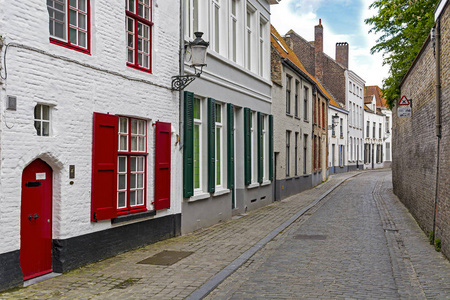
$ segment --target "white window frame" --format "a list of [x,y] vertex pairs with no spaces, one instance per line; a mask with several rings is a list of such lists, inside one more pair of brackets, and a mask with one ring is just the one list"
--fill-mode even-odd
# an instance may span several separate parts
[[[211,19],[210,26],[210,39],[211,45],[210,49],[216,53],[220,53],[220,46],[221,48],[220,38],[221,34],[220,33],[221,9],[220,0],[210,0],[210,21]],[[217,16],[216,13],[216,8],[217,10]],[[216,18],[218,18],[217,22]]]
[[252,61],[252,54],[251,52],[254,47],[254,37],[253,35],[254,31],[253,26],[254,28],[254,22],[256,9],[249,3],[248,2],[246,7],[245,28],[245,67],[249,70],[251,71],[254,65]]
[[[215,182],[216,180],[215,186],[219,189],[223,189],[225,185],[224,184],[224,140],[224,104],[216,102],[215,105],[216,112],[215,129],[215,157],[216,161],[215,164]],[[218,131],[220,134],[220,147],[218,147],[217,139],[217,135]],[[220,164],[219,176],[217,176],[218,170],[217,170],[219,162]],[[217,122],[217,116],[220,115],[220,122]],[[220,107],[220,113],[218,114],[217,107]]]
[[199,187],[195,187],[195,138],[193,139],[194,155],[193,160],[194,158],[194,191],[194,195],[196,194],[203,193],[203,99],[199,97],[194,97],[194,103],[197,99],[199,102],[200,114],[199,112],[200,119],[196,119],[195,116],[195,111],[193,115],[194,125],[194,131],[193,135],[195,135],[195,127],[199,125],[199,147],[198,145],[199,151]]
[[257,135],[256,137],[257,132],[256,127],[257,123],[256,116],[257,118],[257,114],[255,111],[251,111],[251,125],[250,129],[251,141],[251,183],[256,183],[257,181],[258,174],[257,173],[258,168],[257,163],[258,163],[257,158]]
[[259,70],[258,74],[262,77],[266,76],[265,75],[265,67],[266,67],[265,63],[267,59],[266,58],[265,50],[266,46],[266,34],[268,21],[261,13],[259,16],[259,67],[258,65]]
[[[35,105],[34,112],[34,126],[36,130],[36,135],[39,136],[51,136],[51,120],[52,106],[44,104],[39,103]],[[44,135],[44,124],[48,124],[48,135]],[[44,119],[44,108],[48,110],[48,119]],[[37,110],[39,107],[39,114],[37,117]],[[35,125],[39,124],[39,130]]]
[[[199,29],[199,18],[200,14],[199,7],[199,1],[202,1],[200,0],[186,0],[185,5],[186,5],[185,10],[185,36],[188,40],[196,38],[194,36],[194,32],[198,31]],[[194,15],[196,15],[197,19],[194,18]]]
[[[229,31],[229,56],[230,60],[231,60],[236,63],[238,62],[238,57],[239,27],[238,16],[240,4],[240,0],[230,0],[230,4],[229,11],[230,11],[229,18],[230,22]],[[233,3],[235,6],[235,11],[233,15],[233,12]],[[233,28],[235,28],[235,31],[233,31]],[[232,26],[234,25],[235,27]]]

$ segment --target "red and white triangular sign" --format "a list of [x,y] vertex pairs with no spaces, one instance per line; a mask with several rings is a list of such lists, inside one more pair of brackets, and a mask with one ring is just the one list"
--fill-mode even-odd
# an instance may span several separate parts
[[399,106],[403,105],[408,106],[410,105],[410,103],[408,99],[407,99],[405,95],[404,94],[398,103]]

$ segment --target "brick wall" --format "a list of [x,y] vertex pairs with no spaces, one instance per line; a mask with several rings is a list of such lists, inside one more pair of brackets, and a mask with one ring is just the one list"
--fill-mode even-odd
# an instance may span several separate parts
[[434,204],[436,183],[436,177],[439,182],[438,195],[438,210],[436,222],[436,237],[442,240],[442,252],[450,258],[450,135],[450,45],[449,41],[450,33],[449,11],[448,6],[442,14],[441,28],[442,54],[441,52],[442,110],[441,115],[442,131],[441,148],[439,161],[440,173],[436,176],[437,158],[437,140],[435,128],[435,111],[436,107],[435,90],[436,79],[435,74],[436,63],[431,42],[427,40],[423,50],[405,79],[401,87],[401,94],[413,99],[413,108],[412,117],[397,118],[397,107],[393,111],[393,159],[392,163],[394,192],[408,208],[425,232],[429,233],[433,227]]

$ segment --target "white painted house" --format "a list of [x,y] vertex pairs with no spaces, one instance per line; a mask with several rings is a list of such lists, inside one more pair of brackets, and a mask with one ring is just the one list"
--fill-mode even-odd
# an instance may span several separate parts
[[[183,182],[182,232],[189,232],[231,218],[232,214],[242,213],[273,202],[272,181],[271,118],[270,41],[270,4],[276,4],[279,0],[184,0],[184,40],[186,44],[193,40],[195,32],[203,32],[203,39],[210,43],[207,53],[207,60],[201,76],[184,89],[183,140],[183,153],[184,157]],[[189,53],[185,55],[184,74],[194,74]]]
[[375,95],[365,96],[365,103],[364,122],[365,126],[364,153],[364,169],[375,169],[384,167],[384,143],[386,130],[385,129],[385,115],[382,113],[380,108],[377,108],[377,103]]
[[182,161],[178,143],[179,93],[171,90],[171,77],[179,73],[179,1],[134,0],[120,1],[96,0],[31,0],[23,2],[0,0],[0,60],[1,64],[0,95],[1,102],[0,125],[0,289],[18,285],[24,280],[51,272],[64,272],[96,260],[180,233],[181,215],[181,181]]
[[348,117],[348,145],[347,149],[348,157],[348,170],[350,171],[358,169],[362,169],[363,159],[363,150],[364,140],[363,136],[364,106],[364,89],[365,81],[351,70],[346,70],[345,74],[346,82],[346,108],[349,112]]
[[348,135],[348,118],[349,112],[343,108],[340,104],[333,100],[331,100],[328,109],[328,157],[328,170],[329,174],[348,172],[348,157],[347,147]]

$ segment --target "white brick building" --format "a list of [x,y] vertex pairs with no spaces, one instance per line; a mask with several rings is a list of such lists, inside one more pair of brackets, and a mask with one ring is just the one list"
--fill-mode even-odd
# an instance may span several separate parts
[[385,115],[382,113],[380,108],[377,108],[377,103],[375,95],[365,96],[365,101],[364,122],[365,126],[364,135],[364,169],[369,169],[382,168],[384,165],[384,143],[386,131],[385,128]]
[[328,157],[329,155],[328,164],[328,170],[330,174],[340,173],[348,171],[348,160],[347,158],[348,154],[347,150],[348,132],[348,111],[342,108],[334,99],[330,104],[328,108]]
[[[171,76],[179,73],[178,53],[179,45],[179,1],[133,0],[124,1],[92,0],[59,0],[15,2],[0,0],[1,71],[0,88],[1,109],[0,120],[0,237],[0,289],[20,284],[22,280],[48,272],[62,272],[79,266],[180,232],[181,194],[181,157],[178,147],[179,93],[170,90]],[[30,262],[28,246],[31,242],[43,249],[34,252],[35,263]],[[28,203],[28,199],[41,199],[43,204],[36,207]],[[155,190],[155,171],[163,180]],[[45,231],[45,238],[40,239],[34,234]]]

